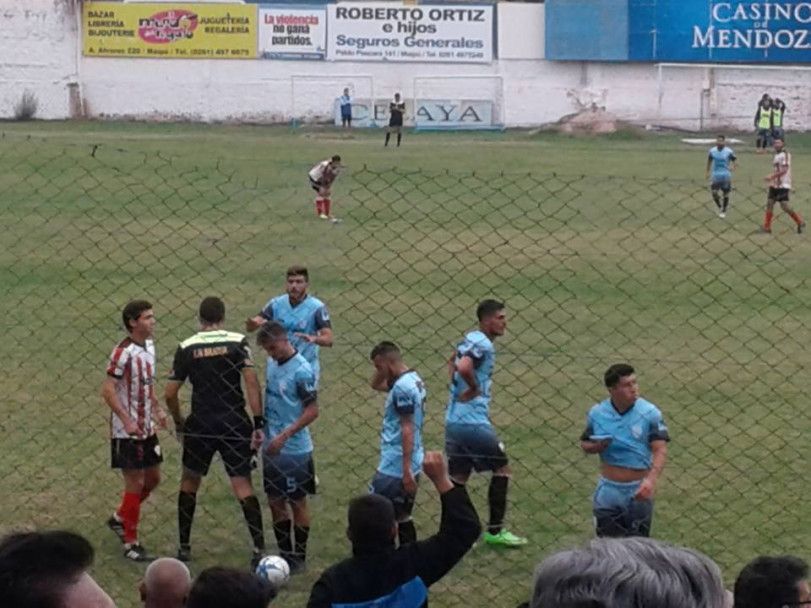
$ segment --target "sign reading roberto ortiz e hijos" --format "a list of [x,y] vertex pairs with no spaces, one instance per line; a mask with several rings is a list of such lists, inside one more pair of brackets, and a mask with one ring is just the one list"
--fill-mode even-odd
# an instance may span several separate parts
[[493,61],[493,44],[494,14],[492,5],[405,5],[397,3],[343,2],[328,6],[328,32],[327,55],[329,60],[364,61],[465,62],[488,63]]
[[83,49],[86,56],[164,58],[244,59],[257,57],[257,7],[253,5],[190,3],[154,3],[86,2],[83,6]]

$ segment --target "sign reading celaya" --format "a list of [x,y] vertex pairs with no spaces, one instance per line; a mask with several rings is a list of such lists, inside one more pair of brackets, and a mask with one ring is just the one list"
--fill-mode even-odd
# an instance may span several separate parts
[[466,62],[489,63],[493,58],[493,7],[470,5],[403,5],[391,3],[349,2],[328,5],[328,60],[365,61]]
[[[422,99],[416,102],[412,99],[405,99],[406,109],[403,125],[407,127],[415,126],[424,128],[447,129],[479,129],[493,126],[493,102],[488,100],[452,100]],[[352,127],[387,127],[389,119],[389,107],[390,99],[354,99],[352,105]],[[340,100],[336,99],[334,103],[334,119],[336,127],[341,125]]]

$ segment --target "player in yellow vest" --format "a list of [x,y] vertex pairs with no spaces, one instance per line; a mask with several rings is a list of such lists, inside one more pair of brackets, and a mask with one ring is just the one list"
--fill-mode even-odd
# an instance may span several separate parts
[[765,93],[758,105],[754,121],[755,128],[757,129],[758,135],[756,146],[758,155],[765,153],[767,147],[771,145],[771,134],[773,126],[772,123],[773,113],[772,100]]
[[775,98],[773,104],[772,129],[772,137],[774,140],[779,139],[785,140],[784,127],[783,129],[784,121],[784,116],[786,109],[786,105],[780,98]]

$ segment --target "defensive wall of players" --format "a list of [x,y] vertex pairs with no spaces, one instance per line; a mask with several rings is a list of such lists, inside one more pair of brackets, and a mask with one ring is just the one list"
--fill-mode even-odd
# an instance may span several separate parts
[[336,98],[348,87],[355,101],[355,126],[378,126],[387,122],[380,112],[394,92],[400,91],[409,106],[408,119],[422,127],[538,126],[589,108],[602,108],[624,120],[689,128],[751,128],[756,101],[765,90],[787,102],[788,129],[806,129],[811,123],[811,69],[802,64],[811,60],[811,38],[808,27],[811,4],[788,2],[757,4],[734,1],[710,5],[709,0],[661,0],[652,13],[641,0],[589,0],[577,3],[549,0],[544,4],[404,4],[396,2],[349,2],[334,4],[254,4],[79,2],[72,0],[21,0],[0,11],[0,117],[10,118],[26,90],[37,98],[39,119],[124,118],[168,120],[280,122],[333,120]]

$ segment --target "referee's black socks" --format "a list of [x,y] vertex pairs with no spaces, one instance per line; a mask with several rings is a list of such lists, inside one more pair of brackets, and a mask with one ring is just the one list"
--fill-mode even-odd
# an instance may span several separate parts
[[190,544],[190,537],[193,519],[196,507],[196,493],[180,491],[178,495],[178,519],[179,541],[181,547],[188,547]]
[[265,550],[265,544],[261,508],[256,495],[252,495],[240,500],[240,504],[255,548],[261,551]]

